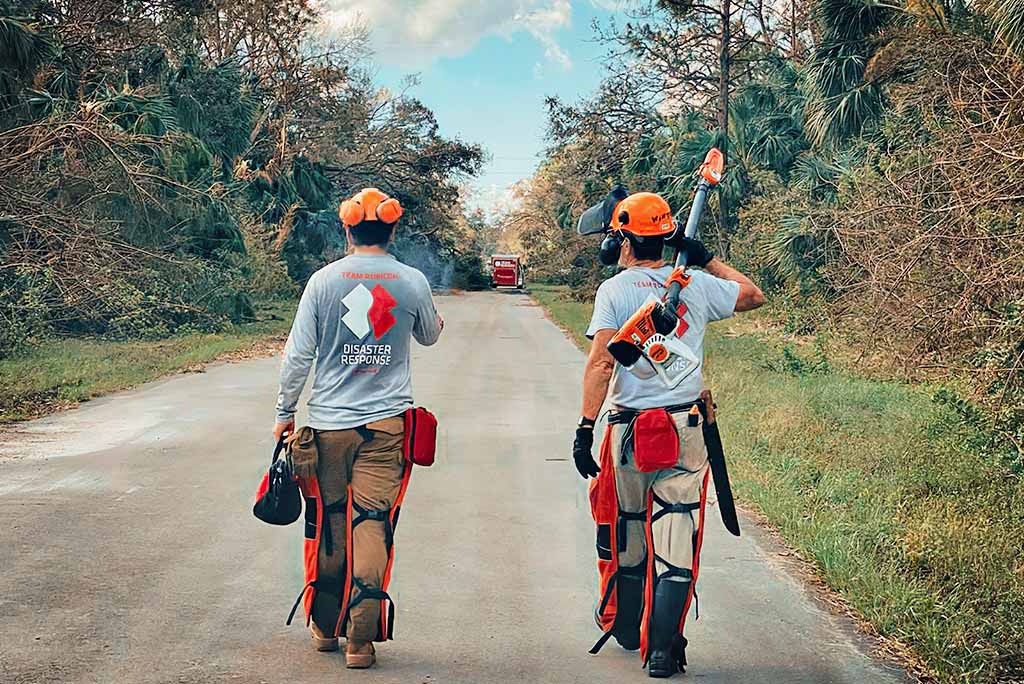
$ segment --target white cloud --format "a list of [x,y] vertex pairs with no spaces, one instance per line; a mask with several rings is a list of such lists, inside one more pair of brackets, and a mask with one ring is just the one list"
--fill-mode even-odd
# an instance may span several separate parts
[[546,6],[535,8],[523,15],[516,17],[520,24],[537,39],[545,49],[545,55],[549,60],[558,64],[567,69],[572,67],[571,59],[558,43],[554,35],[554,31],[561,27],[569,26],[571,22],[571,5],[569,0],[553,0]]
[[559,44],[556,33],[571,26],[572,7],[569,0],[325,0],[328,29],[342,29],[355,23],[364,23],[371,31],[371,42],[378,60],[408,67],[422,68],[438,57],[455,57],[467,54],[484,36],[497,35],[509,38],[520,32],[527,32],[542,46],[547,60],[565,69],[572,68],[571,58]]
[[642,4],[636,0],[590,0],[590,4],[595,7],[611,12],[620,12],[636,8]]
[[514,183],[498,184],[494,183],[463,187],[462,199],[466,207],[471,211],[480,210],[488,221],[493,221],[499,217],[517,209],[521,203],[521,189],[519,185],[521,181]]

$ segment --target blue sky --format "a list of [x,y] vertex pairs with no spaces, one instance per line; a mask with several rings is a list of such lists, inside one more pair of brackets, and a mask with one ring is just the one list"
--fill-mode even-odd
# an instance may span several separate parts
[[330,0],[335,22],[360,21],[370,29],[379,84],[398,89],[406,75],[416,74],[421,81],[411,92],[435,112],[444,134],[480,144],[494,157],[474,184],[482,196],[500,196],[509,185],[532,174],[543,146],[546,127],[545,95],[554,94],[571,101],[594,91],[602,72],[599,60],[605,49],[593,41],[592,21],[607,21],[615,12],[617,0],[506,0],[497,2],[460,0],[402,0],[383,3],[378,0]]

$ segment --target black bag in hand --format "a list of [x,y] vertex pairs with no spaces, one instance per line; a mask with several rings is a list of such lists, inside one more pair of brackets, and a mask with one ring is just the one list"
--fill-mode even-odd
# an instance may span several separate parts
[[261,481],[253,508],[253,513],[258,519],[273,525],[288,525],[296,521],[300,516],[302,507],[302,498],[298,484],[292,473],[292,469],[287,459],[278,459],[285,444],[282,436],[275,449],[270,468]]

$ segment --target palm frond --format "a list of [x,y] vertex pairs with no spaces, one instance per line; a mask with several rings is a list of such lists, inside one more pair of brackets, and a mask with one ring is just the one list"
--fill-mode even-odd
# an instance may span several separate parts
[[816,228],[810,217],[795,214],[780,218],[775,229],[763,244],[761,249],[765,264],[776,276],[779,280],[786,281],[811,273],[823,264],[826,246],[824,233]]
[[10,65],[20,72],[27,72],[46,59],[54,53],[54,47],[52,43],[30,24],[13,17],[0,16],[0,65]]
[[902,11],[897,0],[883,2],[879,0],[818,0],[815,13],[825,32],[825,41],[858,41],[873,34],[890,23]]
[[159,136],[179,130],[176,110],[168,97],[164,95],[150,95],[126,87],[120,91],[108,90],[94,102],[87,104],[95,111],[100,112],[123,130],[142,135]]
[[835,95],[820,95],[810,100],[807,105],[805,126],[809,137],[816,145],[832,146],[852,136],[862,134],[881,114],[884,104],[884,96],[879,86],[874,83],[867,83],[862,81]]
[[1018,57],[1024,59],[1024,0],[990,0],[988,9],[996,36],[1001,41]]

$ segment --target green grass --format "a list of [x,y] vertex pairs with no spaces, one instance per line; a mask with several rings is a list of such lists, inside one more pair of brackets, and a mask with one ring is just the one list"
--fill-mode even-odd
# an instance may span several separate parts
[[581,349],[589,349],[589,342],[585,336],[585,331],[589,323],[592,308],[589,304],[585,304],[571,300],[566,295],[568,287],[530,283],[529,292],[547,311],[550,319],[563,329]]
[[0,423],[23,420],[116,391],[139,385],[157,378],[211,361],[226,354],[246,350],[268,339],[285,336],[289,329],[295,306],[293,302],[261,306],[258,322],[234,325],[222,332],[185,334],[159,340],[113,341],[98,339],[50,339],[16,356],[0,359]]
[[[990,684],[1024,680],[1024,481],[996,457],[974,446],[982,442],[950,409],[932,400],[932,388],[863,378],[829,364],[822,366],[809,351],[803,365],[770,322],[770,314],[757,314],[710,326],[707,342],[707,383],[715,390],[735,489],[745,504],[762,512],[788,543],[815,565],[821,577],[881,634],[907,643],[941,682]],[[568,300],[563,288],[532,286],[533,295],[585,350],[581,332],[589,319],[590,305]]]

